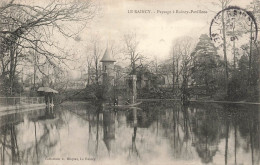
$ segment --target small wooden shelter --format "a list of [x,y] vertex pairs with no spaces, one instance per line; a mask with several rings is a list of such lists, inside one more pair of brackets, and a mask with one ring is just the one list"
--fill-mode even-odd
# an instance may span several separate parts
[[55,93],[57,93],[59,92],[49,87],[40,87],[38,90],[38,92],[40,92],[44,94],[46,106],[50,107],[48,106],[52,105],[51,106],[55,105],[53,103],[53,97]]

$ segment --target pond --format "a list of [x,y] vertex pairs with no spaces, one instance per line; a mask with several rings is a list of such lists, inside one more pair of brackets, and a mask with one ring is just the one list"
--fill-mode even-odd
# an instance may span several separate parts
[[197,104],[193,103],[188,106],[182,106],[179,102],[165,101],[156,101],[152,102],[144,102],[136,108],[123,109],[115,108],[107,108],[83,102],[67,102],[50,110],[45,109],[5,115],[0,116],[0,142],[1,165],[18,164],[44,164],[48,165],[55,164],[112,164],[152,164],[157,165],[182,164],[186,165],[195,164],[235,164],[258,165],[260,162],[260,111],[259,106],[255,105],[215,104]]

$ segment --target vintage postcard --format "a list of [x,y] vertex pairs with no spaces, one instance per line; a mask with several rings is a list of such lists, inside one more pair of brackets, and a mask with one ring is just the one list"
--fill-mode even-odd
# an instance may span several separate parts
[[260,38],[258,32],[260,25],[260,0],[113,0],[0,0],[0,160],[0,165],[163,165],[260,165],[260,78]]

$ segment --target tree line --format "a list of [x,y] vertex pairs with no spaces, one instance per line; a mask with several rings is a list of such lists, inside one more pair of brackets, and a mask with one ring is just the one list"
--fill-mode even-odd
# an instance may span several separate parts
[[[85,80],[87,85],[95,84],[100,86],[101,70],[100,60],[106,49],[114,56],[118,62],[126,61],[127,67],[118,66],[114,67],[118,77],[128,74],[133,74],[140,75],[145,72],[149,72],[149,77],[154,85],[152,86],[159,90],[158,85],[163,74],[171,78],[171,92],[174,97],[181,97],[184,101],[195,95],[202,95],[209,96],[216,99],[244,99],[250,97],[257,98],[259,89],[259,41],[252,37],[256,33],[253,29],[252,25],[247,26],[247,30],[238,18],[231,22],[226,11],[220,15],[219,24],[220,34],[222,39],[220,45],[215,44],[208,34],[203,34],[199,37],[198,41],[192,37],[188,36],[184,36],[176,39],[172,43],[169,60],[162,62],[152,59],[148,59],[148,55],[144,54],[140,48],[140,40],[136,32],[129,32],[121,36],[120,44],[114,41],[106,41],[96,34],[91,36],[89,40],[86,44],[86,49],[83,53],[84,61],[81,66],[82,72],[86,72],[87,76]],[[13,0],[1,4],[0,9],[1,25],[0,29],[1,81],[1,93],[12,95],[16,92],[17,94],[18,78],[23,72],[23,66],[29,62],[33,67],[32,74],[34,87],[37,76],[42,75],[41,79],[48,79],[52,76],[56,84],[65,85],[64,78],[68,77],[67,68],[69,68],[67,62],[75,60],[74,56],[72,52],[67,52],[56,43],[52,36],[55,31],[67,38],[73,38],[80,43],[82,41],[77,36],[82,29],[94,18],[98,11],[98,7],[93,1],[58,3],[54,1],[43,7],[34,6],[27,4],[17,3]],[[253,0],[247,8],[253,14],[258,24],[260,17],[259,11],[260,5],[260,0]],[[231,0],[219,0],[217,4],[221,9],[225,9],[230,5]],[[71,24],[77,23],[77,28]]]
[[[246,25],[241,18],[238,19],[234,18],[230,19],[227,12],[222,12],[220,16],[219,26],[220,34],[220,44],[215,44],[214,40],[207,34],[201,34],[197,42],[193,37],[185,36],[178,38],[173,41],[170,55],[168,60],[156,66],[156,71],[161,75],[171,75],[172,79],[172,87],[173,95],[186,101],[191,97],[195,97],[199,95],[207,96],[213,99],[220,100],[246,100],[244,99],[258,101],[259,95],[259,66],[260,62],[259,55],[259,40],[254,37],[260,28],[252,24]],[[259,15],[260,0],[253,0],[247,8],[253,15],[257,23],[259,23],[260,13]],[[231,1],[229,0],[220,0],[215,4],[220,6],[222,10],[228,8]]]

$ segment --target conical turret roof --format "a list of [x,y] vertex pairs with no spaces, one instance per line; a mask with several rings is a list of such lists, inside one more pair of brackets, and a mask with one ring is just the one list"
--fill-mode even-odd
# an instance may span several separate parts
[[111,56],[110,51],[107,50],[109,49],[106,49],[104,54],[101,60],[101,62],[116,62],[114,58]]

